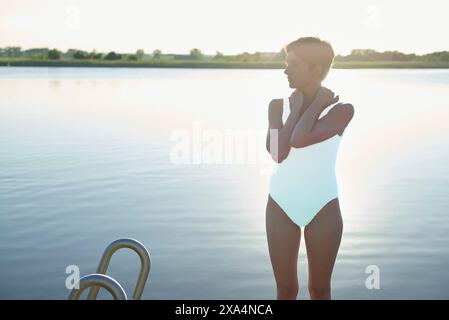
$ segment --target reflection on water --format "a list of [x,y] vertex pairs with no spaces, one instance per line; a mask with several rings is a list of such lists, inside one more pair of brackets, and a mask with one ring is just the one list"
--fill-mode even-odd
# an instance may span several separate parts
[[[174,143],[169,137],[176,129],[195,134],[192,125],[196,120],[204,128],[222,132],[243,129],[266,133],[267,105],[271,98],[285,96],[290,92],[281,70],[16,68],[0,68],[0,298],[67,298],[65,267],[78,264],[82,275],[94,272],[105,245],[119,237],[135,237],[148,247],[154,261],[143,299],[275,299],[276,291],[265,236],[265,209],[269,176],[264,174],[269,157],[252,164],[174,164],[169,160]],[[449,277],[446,272],[449,265],[447,223],[449,174],[448,161],[449,70],[333,70],[326,84],[355,106],[356,114],[341,144],[337,166],[341,206],[344,219],[344,234],[333,277],[333,297],[338,298],[449,298]],[[128,293],[132,293],[140,261],[130,252],[118,252],[111,261],[110,274],[124,284]],[[367,290],[365,268],[376,264],[381,271],[380,290]],[[300,249],[300,298],[307,298],[307,268],[304,242]],[[257,148],[250,152],[259,152],[265,141],[258,140]],[[201,149],[208,144],[199,136]],[[109,297],[101,291],[100,297]]]

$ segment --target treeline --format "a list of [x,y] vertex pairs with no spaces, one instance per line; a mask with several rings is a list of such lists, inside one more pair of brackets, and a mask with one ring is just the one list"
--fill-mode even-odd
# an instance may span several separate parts
[[[90,52],[78,49],[70,49],[64,52],[57,49],[41,48],[37,48],[22,50],[21,47],[7,47],[5,48],[0,48],[0,58],[18,58],[36,60],[87,60],[98,61],[102,60],[111,61],[152,61],[156,60],[167,61],[211,61],[249,63],[282,62],[285,60],[285,54],[282,49],[278,52],[257,52],[253,53],[245,52],[234,55],[225,55],[218,50],[215,55],[205,55],[199,48],[192,48],[188,54],[182,54],[164,53],[159,48],[150,53],[145,53],[143,49],[139,49],[134,53],[119,53],[112,51],[105,53],[98,52],[94,50]],[[411,54],[407,54],[397,51],[388,51],[380,52],[370,49],[353,49],[349,55],[337,55],[334,60],[337,62],[449,62],[449,51],[442,51],[421,55]]]
[[70,49],[64,52],[57,49],[41,48],[35,48],[22,51],[20,47],[8,47],[6,48],[0,48],[0,57],[17,58],[26,58],[38,60],[41,59],[59,60],[64,59],[87,60],[103,60],[116,61],[120,60],[129,61],[156,60],[194,60],[198,61],[205,60],[233,61],[242,62],[282,61],[285,57],[282,52],[277,53],[267,52],[257,52],[253,53],[245,52],[235,55],[225,55],[217,50],[216,55],[205,55],[199,48],[194,48],[190,50],[189,54],[183,54],[163,53],[161,49],[156,49],[150,54],[145,53],[143,49],[139,49],[134,53],[118,53],[114,51],[106,53],[95,52],[95,50],[90,52],[77,49]]
[[0,48],[0,57],[19,58],[44,59],[57,60],[61,59],[92,60],[120,60],[124,59],[131,60],[137,60],[142,58],[144,54],[144,50],[138,49],[135,54],[120,54],[113,51],[106,53],[99,53],[94,50],[90,52],[77,49],[70,49],[65,52],[63,52],[57,49],[41,48],[35,48],[22,51],[20,47],[8,47],[6,48]]
[[409,62],[415,61],[420,62],[449,62],[449,51],[445,51],[435,52],[427,54],[421,55],[411,54],[407,54],[397,51],[392,51],[378,52],[374,50],[370,49],[353,49],[350,54],[345,56],[339,55],[335,56],[335,61],[346,61],[351,62],[366,61],[370,62],[381,61],[386,61]]

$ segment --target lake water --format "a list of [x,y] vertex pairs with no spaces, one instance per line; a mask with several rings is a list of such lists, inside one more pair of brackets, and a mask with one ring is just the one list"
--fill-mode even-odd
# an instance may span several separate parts
[[[144,243],[151,254],[152,267],[142,299],[276,299],[276,293],[265,233],[265,211],[271,162],[264,146],[269,100],[291,94],[282,70],[31,68],[2,67],[0,71],[0,299],[66,299],[69,291],[65,286],[67,265],[78,265],[82,276],[94,272],[105,247],[116,238],[133,237]],[[344,232],[333,275],[333,297],[337,299],[368,299],[449,298],[449,167],[449,70],[332,70],[325,84],[340,95],[341,100],[353,103],[356,113],[341,142],[337,164],[340,203],[344,222]],[[114,255],[108,273],[120,282],[131,297],[139,267],[139,258],[132,252],[124,250]],[[243,139],[243,150],[227,162],[219,155],[228,141],[229,132]],[[304,242],[302,238],[299,261],[300,299],[307,299],[307,265]],[[379,269],[380,289],[366,288],[367,267],[375,265]],[[183,157],[179,158],[179,146],[185,147]],[[110,298],[102,289],[99,298]]]

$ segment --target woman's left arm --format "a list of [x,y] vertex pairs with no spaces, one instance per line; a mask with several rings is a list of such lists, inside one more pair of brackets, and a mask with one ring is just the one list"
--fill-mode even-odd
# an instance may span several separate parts
[[290,146],[297,148],[305,147],[325,140],[343,131],[351,120],[354,114],[354,107],[350,104],[338,104],[332,108],[325,116],[317,120],[323,109],[339,100],[338,97],[334,97],[333,92],[323,87],[317,97],[301,117],[294,129],[290,139]]

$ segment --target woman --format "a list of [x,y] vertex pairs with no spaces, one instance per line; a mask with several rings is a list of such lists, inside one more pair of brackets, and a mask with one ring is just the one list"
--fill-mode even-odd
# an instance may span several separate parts
[[330,44],[317,38],[308,37],[299,39],[285,46],[287,64],[284,72],[288,78],[290,88],[295,89],[289,98],[271,100],[269,107],[269,127],[267,137],[267,149],[276,163],[276,168],[270,180],[270,191],[266,208],[266,230],[270,257],[276,282],[278,299],[296,299],[298,292],[297,262],[301,236],[301,227],[303,227],[307,251],[309,273],[308,286],[311,299],[331,299],[331,275],[341,239],[343,226],[338,197],[337,183],[335,173],[335,164],[338,147],[344,131],[354,115],[353,105],[341,103],[331,106],[339,100],[332,91],[320,86],[329,70],[335,54]]

